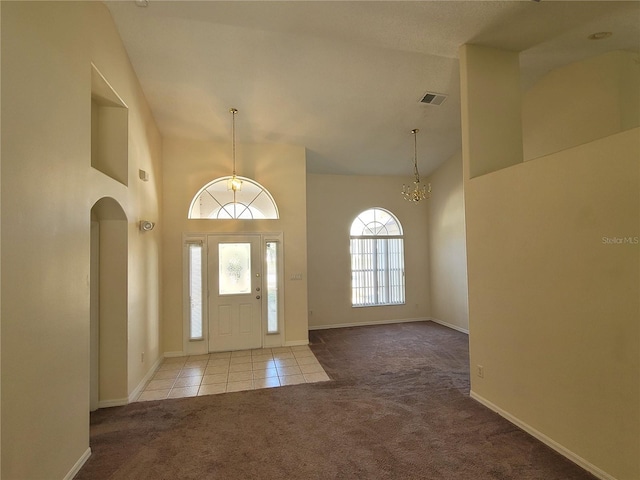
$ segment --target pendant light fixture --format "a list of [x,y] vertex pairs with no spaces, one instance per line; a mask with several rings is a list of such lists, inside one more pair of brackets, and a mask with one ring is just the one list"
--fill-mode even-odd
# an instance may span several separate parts
[[420,129],[414,129],[410,132],[414,135],[414,180],[413,185],[403,185],[402,192],[403,198],[408,201],[416,203],[422,200],[430,198],[431,190],[431,184],[421,185],[420,180],[417,163],[417,134]]
[[232,114],[232,152],[233,166],[232,177],[228,180],[227,185],[227,189],[233,191],[234,195],[234,204],[235,202],[235,196],[236,192],[240,191],[242,187],[242,182],[236,175],[236,149],[235,126],[235,117],[239,110],[232,108],[228,111]]

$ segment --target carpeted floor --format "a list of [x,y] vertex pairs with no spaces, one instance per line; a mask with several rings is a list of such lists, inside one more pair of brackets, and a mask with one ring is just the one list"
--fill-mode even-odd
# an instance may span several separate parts
[[505,420],[468,397],[469,380],[467,335],[428,322],[314,331],[310,333],[312,349],[333,381],[217,395],[142,403],[96,411],[91,418],[91,447],[93,453],[75,480],[128,479],[340,479],[571,480],[595,478]]

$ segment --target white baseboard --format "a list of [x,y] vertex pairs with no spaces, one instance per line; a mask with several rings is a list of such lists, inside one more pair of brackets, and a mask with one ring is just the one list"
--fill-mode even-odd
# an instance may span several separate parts
[[82,455],[77,461],[69,472],[65,476],[62,480],[72,480],[89,458],[91,454],[91,449],[87,448],[85,452]]
[[128,397],[123,398],[108,400],[102,400],[98,402],[98,408],[108,408],[112,407],[128,405],[129,401]]
[[110,400],[102,400],[98,402],[98,408],[105,408],[128,405],[130,403],[136,401],[141,392],[142,392],[159,367],[165,357],[159,357],[151,368],[133,391],[129,394],[127,398],[114,399]]
[[284,344],[285,347],[310,345],[308,340],[299,340],[297,341],[286,341]]
[[468,335],[469,334],[469,330],[447,322],[433,318],[430,318],[430,321],[441,325],[458,331],[464,333]]
[[337,328],[341,328],[363,326],[379,325],[390,324],[402,323],[419,322],[432,320],[427,317],[421,317],[419,318],[397,319],[384,320],[361,322],[348,323],[325,325],[310,325],[308,330],[317,330]]
[[591,473],[601,480],[616,480],[616,478],[602,470],[539,431],[505,411],[488,400],[472,391],[469,396],[503,417],[551,448],[559,453],[574,463]]
[[160,356],[153,365],[144,377],[139,383],[137,387],[129,394],[128,401],[130,403],[136,401],[140,394],[144,389],[157,370],[164,359],[164,357]]
[[181,357],[186,356],[184,352],[180,351],[175,351],[171,352],[164,352],[163,356],[166,358]]

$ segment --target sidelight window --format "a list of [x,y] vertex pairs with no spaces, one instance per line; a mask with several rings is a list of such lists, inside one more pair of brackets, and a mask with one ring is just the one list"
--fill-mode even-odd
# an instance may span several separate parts
[[202,267],[203,267],[203,244],[199,242],[197,243],[187,243],[188,253],[188,288],[189,302],[188,306],[189,310],[189,340],[199,340],[203,338],[203,316],[204,296]]

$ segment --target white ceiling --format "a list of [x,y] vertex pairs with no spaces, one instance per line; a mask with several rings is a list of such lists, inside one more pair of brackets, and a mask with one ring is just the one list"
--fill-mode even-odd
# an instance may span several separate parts
[[[426,175],[461,148],[458,47],[469,43],[520,51],[523,90],[531,86],[540,76],[555,67],[610,50],[640,50],[640,1],[575,1],[357,1],[353,2],[305,1],[274,2],[164,1],[151,0],[145,9],[130,1],[107,2],[162,134],[230,142],[231,116],[228,108],[237,107],[237,138],[240,143],[290,143],[307,147],[307,171],[317,173],[391,175],[412,175],[413,149],[412,128],[419,128],[418,153],[420,172]],[[450,95],[441,106],[422,105],[418,101],[427,90]],[[611,30],[613,37],[599,41],[587,40],[589,33]]]

